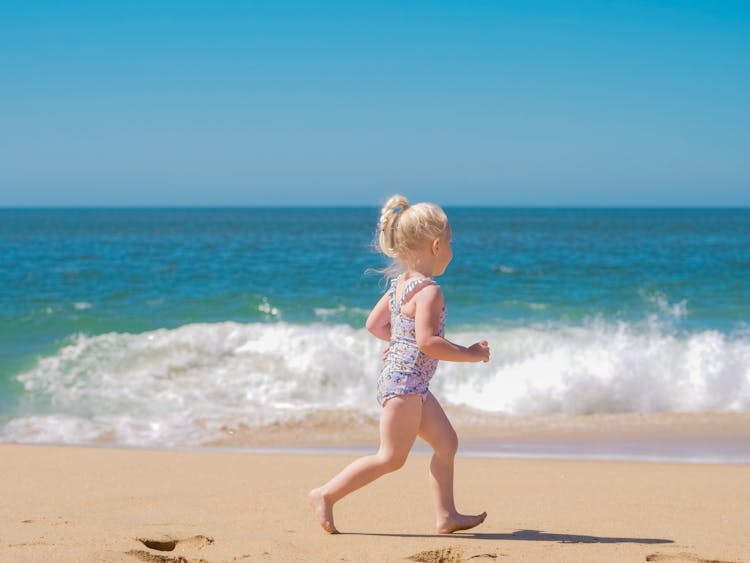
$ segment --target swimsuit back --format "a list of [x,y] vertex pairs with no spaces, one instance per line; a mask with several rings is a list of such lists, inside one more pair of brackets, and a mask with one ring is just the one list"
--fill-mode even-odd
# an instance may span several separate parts
[[[388,353],[378,381],[378,400],[381,405],[394,396],[409,394],[420,394],[425,400],[428,390],[428,384],[435,372],[438,362],[420,351],[416,343],[415,318],[402,314],[401,309],[405,300],[418,285],[425,283],[436,283],[430,278],[419,278],[409,281],[399,298],[396,293],[398,279],[392,280],[389,289],[389,301],[391,312],[391,335]],[[444,306],[440,320],[439,335],[443,337],[446,311]]]

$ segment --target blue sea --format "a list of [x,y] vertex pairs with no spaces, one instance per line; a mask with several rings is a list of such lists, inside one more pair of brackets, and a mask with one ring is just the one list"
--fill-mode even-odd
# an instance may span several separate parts
[[[355,409],[376,414],[375,387],[383,344],[364,331],[366,316],[385,288],[384,260],[373,247],[378,208],[0,209],[0,441],[28,443],[111,444],[130,446],[201,446],[231,428],[252,428],[302,417],[318,410]],[[454,260],[438,280],[448,303],[447,337],[463,345],[487,338],[493,350],[490,364],[441,364],[431,387],[441,401],[476,413],[543,414],[694,412],[750,412],[750,209],[562,209],[446,208],[453,230]]]

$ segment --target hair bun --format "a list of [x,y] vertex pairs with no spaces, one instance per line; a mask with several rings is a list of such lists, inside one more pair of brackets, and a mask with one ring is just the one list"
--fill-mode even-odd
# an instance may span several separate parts
[[399,216],[409,207],[409,202],[405,196],[397,194],[390,197],[382,208],[379,223],[379,241],[380,247],[383,253],[390,257],[395,257],[397,252],[394,236],[395,226]]
[[391,213],[397,215],[409,208],[408,198],[397,193],[389,198],[381,210],[381,219]]

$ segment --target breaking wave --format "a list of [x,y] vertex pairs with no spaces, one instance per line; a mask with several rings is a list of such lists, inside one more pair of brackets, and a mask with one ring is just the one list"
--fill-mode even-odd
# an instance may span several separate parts
[[[54,354],[40,359],[33,368],[16,376],[25,389],[15,416],[0,427],[2,441],[60,443],[113,443],[123,445],[167,446],[200,445],[217,438],[223,430],[243,425],[252,428],[275,422],[296,420],[317,409],[357,409],[376,414],[375,389],[384,343],[346,324],[229,323],[197,324],[136,334],[75,335]],[[750,337],[745,333],[728,334],[709,330],[684,335],[659,324],[594,321],[578,326],[551,324],[523,327],[479,328],[448,334],[453,341],[468,345],[484,337],[492,346],[492,361],[487,364],[441,363],[431,387],[441,401],[485,411],[513,414],[652,412],[750,411]]]

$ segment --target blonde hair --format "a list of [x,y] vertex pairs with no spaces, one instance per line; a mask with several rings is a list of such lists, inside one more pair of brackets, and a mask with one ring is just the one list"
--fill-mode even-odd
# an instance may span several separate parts
[[413,264],[419,252],[424,249],[424,244],[440,237],[448,226],[448,219],[444,211],[437,205],[433,203],[418,203],[411,206],[404,196],[397,194],[390,197],[381,210],[378,226],[378,246],[385,255],[393,259],[403,267]]

